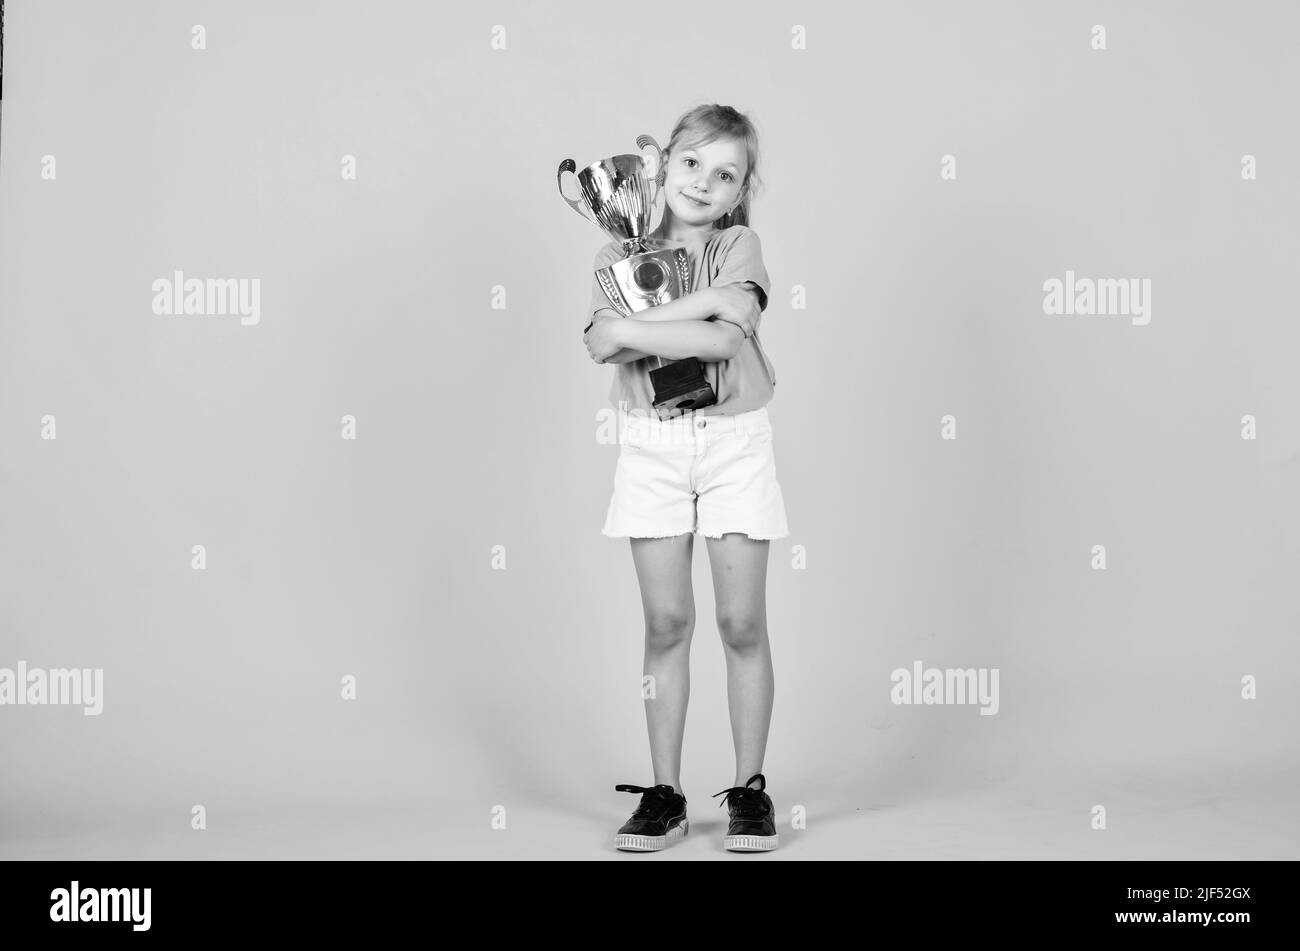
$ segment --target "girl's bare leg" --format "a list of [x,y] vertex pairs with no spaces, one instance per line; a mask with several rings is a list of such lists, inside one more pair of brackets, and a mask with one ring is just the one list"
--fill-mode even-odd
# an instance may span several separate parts
[[736,755],[736,786],[744,785],[752,775],[762,772],[774,698],[774,678],[766,616],[766,579],[770,541],[751,539],[743,533],[725,533],[721,539],[706,538],[715,593],[718,629],[723,643],[727,672],[729,709]]
[[687,533],[666,538],[631,538],[631,548],[641,592],[645,622],[645,645],[643,674],[653,676],[654,696],[645,698],[645,705],[653,771],[653,784],[668,784],[681,794],[680,770],[684,728],[689,694],[689,655],[695,620],[695,610],[691,572],[694,534]]

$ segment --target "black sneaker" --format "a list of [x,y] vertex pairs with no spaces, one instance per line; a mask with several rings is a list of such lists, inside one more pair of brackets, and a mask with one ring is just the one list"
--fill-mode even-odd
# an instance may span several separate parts
[[628,784],[618,784],[615,790],[642,794],[641,802],[631,817],[617,832],[615,841],[616,849],[628,851],[657,851],[684,837],[688,830],[685,797],[666,784],[644,787]]
[[[744,786],[731,787],[713,795],[726,795],[730,820],[724,843],[725,850],[747,852],[777,849],[778,839],[775,824],[773,801],[765,792],[766,783],[765,778],[761,773],[750,778]],[[749,786],[756,779],[760,781],[758,790]]]

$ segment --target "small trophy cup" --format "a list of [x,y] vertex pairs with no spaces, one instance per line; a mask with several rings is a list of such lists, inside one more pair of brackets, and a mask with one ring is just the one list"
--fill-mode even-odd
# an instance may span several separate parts
[[[679,243],[649,237],[650,221],[658,189],[641,154],[622,154],[600,160],[577,172],[573,159],[561,161],[556,177],[561,196],[581,217],[600,226],[612,239],[621,242],[623,258],[594,272],[613,309],[624,317],[691,293],[691,277],[688,253]],[[649,373],[654,392],[653,406],[660,420],[667,420],[718,402],[716,394],[704,375],[700,360],[694,357],[671,361],[655,356],[656,368]],[[562,174],[575,172],[582,194],[581,200],[570,200],[562,191]],[[661,168],[662,152],[652,136],[642,135],[636,139],[639,150],[651,146],[655,152],[655,170]]]

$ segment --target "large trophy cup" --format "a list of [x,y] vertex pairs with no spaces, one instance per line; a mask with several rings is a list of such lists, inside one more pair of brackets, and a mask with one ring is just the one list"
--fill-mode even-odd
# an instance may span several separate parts
[[[613,309],[624,317],[691,293],[691,276],[688,252],[678,243],[649,237],[650,220],[659,188],[647,172],[645,158],[636,154],[624,154],[602,159],[577,172],[573,159],[561,161],[556,177],[561,196],[580,216],[600,226],[612,239],[620,242],[623,258],[594,272]],[[700,359],[693,357],[670,361],[657,356],[650,377],[654,392],[653,405],[659,420],[667,420],[718,402],[716,394],[704,375]],[[582,193],[581,200],[572,200],[563,194],[562,177],[565,172],[575,173]],[[654,148],[656,173],[662,166],[662,152],[652,136],[642,135],[636,139],[638,149]]]

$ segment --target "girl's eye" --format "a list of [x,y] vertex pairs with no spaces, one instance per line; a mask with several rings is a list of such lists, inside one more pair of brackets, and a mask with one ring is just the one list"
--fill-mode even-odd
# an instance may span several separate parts
[[[729,182],[735,178],[730,173],[722,172],[718,174],[726,176],[725,180]],[[692,158],[686,157],[683,160],[683,162],[688,163],[694,163],[696,160]]]

